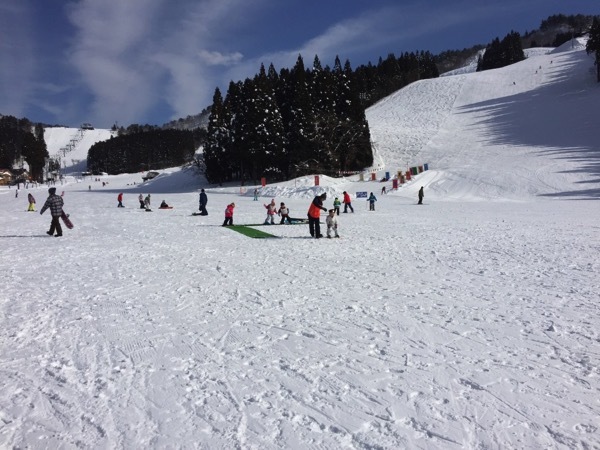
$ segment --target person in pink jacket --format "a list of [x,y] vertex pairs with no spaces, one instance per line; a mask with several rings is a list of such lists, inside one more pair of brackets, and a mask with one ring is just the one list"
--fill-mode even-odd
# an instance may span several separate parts
[[274,220],[274,216],[277,212],[277,208],[275,203],[275,199],[272,199],[271,203],[263,205],[267,210],[267,216],[265,220],[264,224],[275,224]]
[[223,225],[223,226],[232,225],[233,225],[233,216],[235,205],[235,203],[231,203],[226,207],[225,212],[225,219]]

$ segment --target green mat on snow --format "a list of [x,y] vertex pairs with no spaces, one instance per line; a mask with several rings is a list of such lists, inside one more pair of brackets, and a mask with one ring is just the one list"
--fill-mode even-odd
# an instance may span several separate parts
[[251,238],[276,238],[277,236],[252,228],[248,226],[240,225],[233,225],[225,227],[233,230]]

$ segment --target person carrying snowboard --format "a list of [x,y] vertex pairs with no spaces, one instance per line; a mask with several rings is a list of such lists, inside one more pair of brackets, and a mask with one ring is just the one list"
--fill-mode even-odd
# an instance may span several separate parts
[[52,217],[50,228],[47,234],[51,236],[56,232],[55,237],[62,237],[62,228],[60,222],[60,218],[63,212],[62,209],[64,203],[62,197],[56,194],[56,189],[57,188],[53,187],[48,189],[49,195],[46,201],[40,212],[41,216],[46,210],[46,209],[50,208],[51,217]]
[[308,210],[309,230],[311,236],[318,239],[323,237],[320,231],[320,210],[327,211],[327,210],[323,205],[323,201],[326,200],[326,193],[322,193],[314,198]]
[[367,200],[369,203],[369,210],[371,211],[375,211],[375,203],[377,200],[377,199],[373,193],[371,192],[369,197]]
[[424,203],[422,203],[424,196],[424,187],[422,186],[418,192],[418,204],[420,205]]

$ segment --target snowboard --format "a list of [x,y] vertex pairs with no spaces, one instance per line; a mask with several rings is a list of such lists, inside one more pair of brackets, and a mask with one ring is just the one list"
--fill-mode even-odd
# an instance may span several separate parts
[[194,212],[190,215],[195,216],[205,216],[209,214],[205,214],[198,212]]
[[65,225],[68,229],[72,229],[73,227],[73,223],[70,221],[69,216],[68,214],[67,214],[63,211],[61,215],[61,218]]

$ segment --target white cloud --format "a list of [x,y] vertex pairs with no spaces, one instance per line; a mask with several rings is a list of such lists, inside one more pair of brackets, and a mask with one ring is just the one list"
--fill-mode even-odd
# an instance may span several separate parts
[[68,15],[78,30],[68,58],[81,76],[82,82],[91,92],[93,99],[92,120],[104,122],[117,120],[122,123],[142,121],[146,112],[166,102],[176,114],[194,114],[207,106],[218,83],[217,68],[235,64],[243,59],[242,53],[228,48],[220,38],[239,22],[250,18],[251,14],[244,15],[243,11],[257,7],[241,0],[207,0],[201,1],[183,0],[174,4],[166,0],[107,0],[103,2],[84,0],[72,7]]
[[228,54],[220,53],[222,52],[203,50],[199,50],[198,55],[200,60],[211,66],[215,66],[219,65],[226,66],[238,63],[243,59],[243,55],[240,52],[236,52]]
[[[343,59],[349,58],[354,66],[367,61],[356,61],[352,55],[369,54],[372,59],[381,56],[376,49],[388,47],[393,51],[403,39],[412,39],[427,35],[454,24],[466,23],[474,17],[490,15],[489,8],[504,8],[501,4],[470,9],[467,16],[460,4],[436,6],[424,21],[423,4],[381,7],[367,10],[333,24],[316,36],[305,35],[304,44],[286,48],[287,37],[268,35],[268,40],[280,39],[279,50],[261,54],[260,35],[267,35],[267,30],[257,27],[252,37],[255,47],[247,45],[247,35],[261,19],[265,8],[273,7],[275,0],[180,0],[173,2],[166,0],[78,0],[67,3],[64,8],[75,31],[68,41],[67,49],[61,48],[51,57],[60,70],[45,72],[36,67],[41,58],[34,54],[31,19],[37,11],[29,0],[5,0],[0,6],[0,37],[10,32],[10,39],[0,39],[0,80],[3,90],[0,99],[0,113],[4,108],[17,113],[25,109],[28,99],[36,99],[39,107],[49,111],[61,111],[49,100],[66,85],[70,92],[60,94],[60,101],[66,106],[56,122],[64,122],[64,115],[77,107],[85,109],[68,118],[77,123],[81,116],[100,124],[153,122],[151,113],[169,106],[171,110],[166,113],[179,117],[198,112],[210,103],[215,87],[225,88],[230,80],[242,80],[257,73],[261,63],[274,64],[277,70],[294,64],[299,53],[304,57],[306,66],[310,66],[316,54],[324,64],[331,65],[337,54]],[[39,98],[42,94],[49,96],[44,100]],[[61,64],[68,64],[69,72]],[[282,16],[281,20],[295,19]]]

